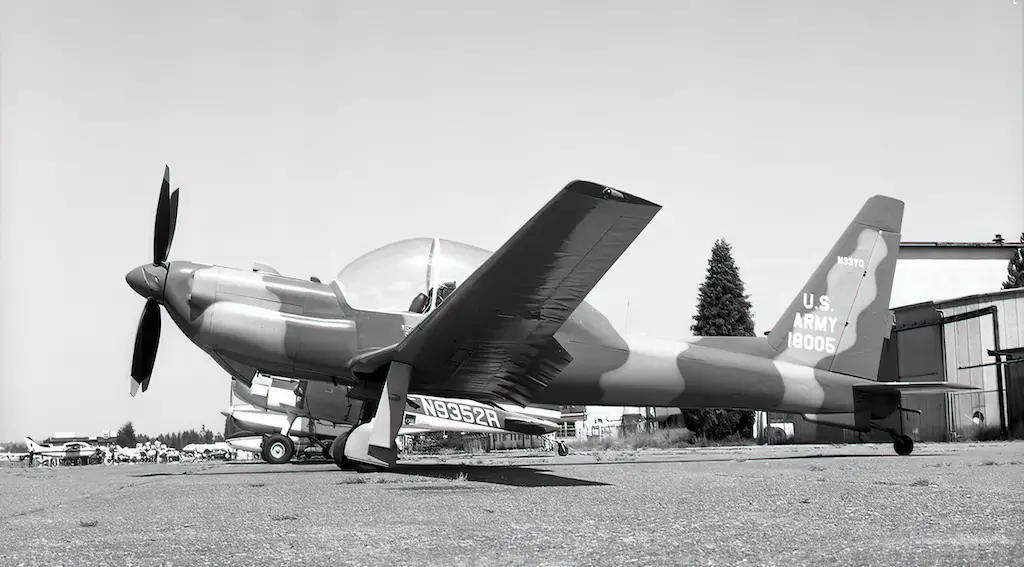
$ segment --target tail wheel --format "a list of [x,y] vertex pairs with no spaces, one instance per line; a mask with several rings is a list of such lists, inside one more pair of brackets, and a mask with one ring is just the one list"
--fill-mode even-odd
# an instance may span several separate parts
[[894,449],[897,454],[903,456],[910,455],[914,447],[914,442],[908,435],[900,435],[895,437],[894,438]]
[[560,442],[557,445],[557,454],[560,456],[567,456],[569,453],[569,448],[564,443]]
[[273,464],[281,464],[289,462],[293,456],[295,448],[294,443],[290,437],[278,433],[269,436],[263,441],[261,450],[262,456],[266,462]]

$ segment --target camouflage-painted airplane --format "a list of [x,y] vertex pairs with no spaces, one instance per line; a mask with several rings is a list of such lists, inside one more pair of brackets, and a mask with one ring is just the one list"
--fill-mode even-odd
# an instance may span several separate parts
[[[574,181],[562,189],[494,253],[447,240],[424,238],[394,243],[364,255],[344,268],[330,284],[287,277],[262,264],[246,270],[181,261],[167,262],[177,217],[178,191],[169,192],[169,169],[165,169],[156,214],[153,261],[129,271],[126,282],[147,301],[138,326],[132,369],[132,393],[149,386],[159,339],[162,305],[180,330],[233,376],[246,380],[258,370],[273,375],[351,386],[350,397],[367,401],[358,425],[331,443],[336,463],[361,470],[391,467],[396,461],[395,437],[402,424],[409,393],[525,406],[547,404],[740,408],[802,414],[807,420],[864,432],[880,427],[877,422],[900,410],[902,394],[966,389],[942,382],[886,383],[876,381],[882,346],[893,322],[889,299],[899,248],[904,202],[881,195],[868,199],[766,337],[699,337],[678,341],[623,336],[584,298],[662,207],[631,194],[586,181]],[[910,454],[914,441],[890,429],[897,454]]]
[[[264,460],[272,464],[288,463],[295,454],[314,444],[320,446],[327,458],[333,458],[330,449],[332,441],[358,423],[364,401],[350,399],[347,394],[349,387],[322,382],[298,381],[257,374],[249,386],[239,380],[232,380],[232,393],[246,403],[232,405],[220,411],[238,427],[251,435],[227,439],[233,447],[261,454]],[[468,400],[409,395],[405,414],[399,436],[430,432],[493,433],[516,433],[539,436],[557,431],[560,412],[542,408],[497,407]],[[556,440],[558,455],[568,455],[568,447]],[[301,440],[297,446],[293,438]]]

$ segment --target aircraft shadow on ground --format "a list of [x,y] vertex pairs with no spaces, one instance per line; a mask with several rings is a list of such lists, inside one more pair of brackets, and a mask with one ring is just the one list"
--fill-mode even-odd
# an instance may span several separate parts
[[[785,461],[803,459],[815,459],[828,460],[844,458],[879,458],[900,457],[899,455],[891,454],[863,453],[865,454],[845,454],[831,455],[819,454],[757,457],[745,457],[739,454],[735,456],[727,456],[713,455],[695,458],[691,455],[656,459],[627,459],[587,462],[551,462],[540,465],[546,467],[555,467],[605,465],[667,464],[696,463],[759,461]],[[900,458],[936,456],[927,454],[905,456]]]
[[526,465],[520,466],[492,465],[424,464],[400,464],[389,472],[399,474],[452,480],[465,473],[467,481],[523,487],[563,487],[610,486],[607,483],[561,476]]
[[[526,465],[512,465],[406,464],[399,463],[395,468],[382,472],[406,476],[415,476],[451,480],[457,479],[461,473],[466,475],[465,481],[523,487],[563,487],[610,486],[606,483],[561,476]],[[322,461],[318,462],[291,463],[287,465],[265,465],[257,469],[251,466],[224,466],[195,471],[153,472],[130,475],[135,478],[170,476],[200,476],[286,474],[306,474],[316,472],[334,472],[366,479],[367,484],[390,484],[376,480],[377,473],[356,473],[352,471],[340,471],[334,464]],[[444,487],[419,487],[395,487],[400,489],[419,490],[440,489]],[[311,470],[309,465],[320,464],[322,468]],[[402,484],[399,480],[393,484]]]

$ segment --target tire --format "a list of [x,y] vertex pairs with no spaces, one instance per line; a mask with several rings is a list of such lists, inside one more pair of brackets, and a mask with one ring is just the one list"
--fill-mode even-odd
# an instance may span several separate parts
[[894,448],[897,454],[902,456],[906,456],[912,453],[914,446],[913,439],[905,435],[900,435],[894,439]]
[[344,454],[344,448],[350,432],[345,432],[337,436],[331,444],[329,453],[332,461],[342,470],[349,470],[352,468],[348,460]]
[[294,443],[290,437],[283,435],[279,433],[275,433],[268,436],[263,442],[261,448],[261,454],[265,461],[271,464],[283,464],[289,462],[293,457],[295,448]]

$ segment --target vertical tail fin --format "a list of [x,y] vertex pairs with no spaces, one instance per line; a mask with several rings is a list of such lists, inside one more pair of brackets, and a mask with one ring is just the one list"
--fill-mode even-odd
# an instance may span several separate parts
[[37,443],[30,437],[25,437],[26,446],[27,446],[30,453],[36,453],[40,451],[40,450],[44,448]]
[[890,197],[875,195],[866,202],[768,335],[768,342],[780,353],[775,359],[865,378],[876,379],[884,338],[888,333],[894,320],[889,304],[896,263],[899,251],[904,202]]

